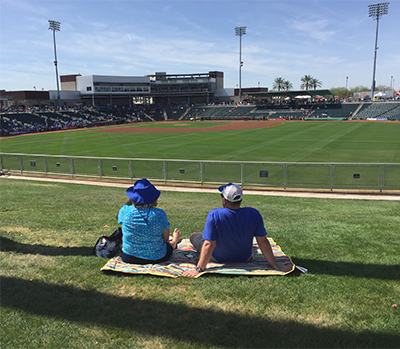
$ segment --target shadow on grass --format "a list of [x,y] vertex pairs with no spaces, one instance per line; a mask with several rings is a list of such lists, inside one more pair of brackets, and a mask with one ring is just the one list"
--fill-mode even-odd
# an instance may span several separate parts
[[338,347],[362,347],[375,348],[396,347],[400,341],[400,334],[395,335],[369,332],[355,333],[350,330],[341,330],[284,320],[270,320],[260,317],[209,308],[193,308],[181,303],[171,303],[148,299],[138,299],[131,297],[119,297],[95,291],[89,291],[62,285],[56,285],[10,277],[1,277],[2,306],[26,312],[35,315],[78,323],[117,328],[149,336],[160,336],[171,340],[184,342],[190,346],[211,347],[275,347],[312,347],[317,348]]
[[89,256],[93,255],[93,247],[59,247],[51,246],[36,244],[28,244],[20,243],[5,237],[0,237],[0,247],[1,251],[5,251],[21,253],[28,254],[39,254],[49,256]]
[[363,263],[343,262],[326,261],[320,260],[304,259],[295,257],[291,257],[292,261],[297,265],[307,268],[310,274],[322,274],[338,276],[351,276],[363,278],[371,278],[383,280],[400,280],[399,265],[384,265]]

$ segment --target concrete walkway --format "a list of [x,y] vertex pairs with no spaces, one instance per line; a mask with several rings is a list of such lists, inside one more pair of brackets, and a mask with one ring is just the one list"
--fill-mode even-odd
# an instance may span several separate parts
[[[301,190],[286,189],[276,190],[268,188],[262,189],[264,190],[249,188],[244,189],[245,194],[271,196],[279,196],[307,198],[351,199],[366,200],[400,201],[400,191],[379,192],[364,191],[352,192],[337,191],[333,192],[328,191],[306,190]],[[39,181],[46,182],[52,182],[69,183],[113,187],[127,188],[134,184],[131,182],[127,182],[104,180],[84,179],[62,178],[20,175],[16,174],[7,174],[0,176],[0,179],[18,179]],[[217,187],[206,186],[202,187],[198,186],[187,186],[172,184],[164,185],[156,183],[155,184],[158,189],[162,191],[184,192],[207,193],[217,193]]]

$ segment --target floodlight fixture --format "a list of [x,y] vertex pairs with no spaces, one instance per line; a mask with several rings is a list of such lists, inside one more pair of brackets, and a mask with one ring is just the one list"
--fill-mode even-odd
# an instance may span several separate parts
[[60,31],[60,25],[61,23],[57,21],[51,20],[47,21],[49,22],[49,29],[53,30],[54,31]]
[[374,56],[373,75],[372,86],[371,91],[372,89],[371,97],[373,101],[373,97],[374,99],[375,85],[376,61],[378,47],[377,45],[378,41],[378,37],[379,19],[384,15],[388,14],[388,8],[389,2],[384,2],[386,3],[380,3],[368,5],[369,9],[369,17],[373,17],[373,19],[377,21],[376,30],[375,45]]
[[378,19],[384,15],[388,14],[388,8],[389,2],[384,2],[386,3],[381,3],[368,5],[369,9],[369,17],[374,17],[374,19]]
[[243,35],[246,35],[246,31],[247,27],[245,26],[241,26],[243,27],[235,27],[235,34],[237,37],[238,35],[240,39],[239,52],[239,103],[241,103],[241,69],[243,65],[243,62],[241,56],[242,38]]
[[55,31],[60,31],[60,22],[52,20],[49,20],[49,30],[51,30],[53,31],[53,35],[54,51],[55,59],[54,61],[56,74],[57,92],[57,107],[61,106],[60,105],[60,93],[59,84],[58,69],[58,65],[56,47]]
[[245,26],[243,27],[235,27],[235,35],[237,36],[241,36],[246,34],[246,31],[247,27]]

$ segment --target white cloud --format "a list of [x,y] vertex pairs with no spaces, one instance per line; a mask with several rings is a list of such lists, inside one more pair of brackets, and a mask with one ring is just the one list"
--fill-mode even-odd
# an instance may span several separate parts
[[[210,70],[224,71],[226,87],[234,87],[238,82],[239,40],[234,34],[234,26],[247,25],[247,33],[242,42],[242,85],[256,86],[260,80],[262,86],[271,86],[274,78],[281,76],[291,81],[296,87],[302,74],[311,74],[324,82],[324,87],[342,84],[345,76],[349,76],[350,86],[371,83],[375,23],[367,15],[367,1],[298,1],[280,0],[239,2],[234,0],[226,1],[151,1],[105,0],[101,1],[75,0],[0,0],[2,5],[0,46],[1,52],[0,70],[2,75],[0,88],[15,89],[31,88],[32,81],[36,81],[36,85],[54,84],[54,57],[52,35],[48,28],[48,19],[61,21],[61,30],[56,37],[60,74],[146,75],[158,71],[173,73],[206,72]],[[399,67],[399,51],[393,40],[391,29],[397,25],[395,13],[400,10],[400,1],[390,3],[389,14],[382,19],[380,30],[377,75],[377,84],[386,83]]]
[[329,42],[337,33],[335,30],[329,29],[331,23],[327,20],[322,19],[316,20],[310,18],[306,19],[301,20],[293,20],[289,22],[291,28],[294,32],[296,36],[300,36],[304,39],[315,39],[322,43]]

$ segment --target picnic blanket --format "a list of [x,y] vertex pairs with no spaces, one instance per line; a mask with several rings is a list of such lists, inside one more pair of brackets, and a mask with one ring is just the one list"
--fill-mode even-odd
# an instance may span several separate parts
[[[144,265],[124,263],[119,255],[109,260],[100,270],[104,272],[111,272],[131,274],[147,274],[175,278],[180,277],[187,270],[195,269],[199,256],[188,239],[183,239],[174,251],[170,260],[157,264],[150,264]],[[212,273],[219,274],[257,276],[274,275],[285,275],[292,272],[295,268],[295,266],[289,257],[283,253],[280,247],[276,244],[272,238],[268,238],[273,252],[278,264],[286,264],[292,267],[289,272],[283,272],[272,269],[264,258],[257,244],[256,239],[253,242],[253,259],[251,262],[239,263],[208,263],[206,270],[198,275],[199,276]]]

